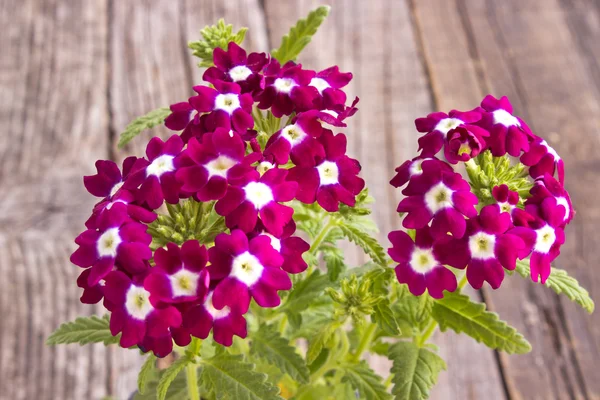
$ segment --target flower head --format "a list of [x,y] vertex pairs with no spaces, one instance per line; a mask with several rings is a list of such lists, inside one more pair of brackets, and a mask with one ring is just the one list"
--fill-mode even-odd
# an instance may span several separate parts
[[564,162],[553,148],[544,140],[540,138],[536,138],[530,145],[530,150],[521,156],[520,161],[525,165],[530,167],[529,172],[532,178],[538,179],[547,174],[554,176],[555,172],[557,173],[559,182],[564,183]]
[[[464,128],[468,132],[472,130],[474,126],[473,124],[481,119],[481,115],[478,111],[461,112],[453,109],[449,114],[441,112],[430,113],[426,118],[419,118],[414,121],[418,131],[426,134],[419,139],[419,150],[422,150],[421,157],[428,157],[435,156],[443,147],[448,133],[456,128],[460,127]],[[483,136],[480,131],[477,136]]]
[[500,211],[509,213],[513,224],[517,226],[527,226],[529,222],[535,218],[518,206],[520,198],[518,192],[510,191],[507,185],[503,184],[493,188],[492,195]]
[[317,73],[310,81],[309,86],[316,88],[319,94],[320,104],[321,102],[320,109],[334,109],[337,107],[345,105],[346,99],[346,94],[340,89],[348,85],[352,78],[352,73],[341,73],[338,66],[333,66]]

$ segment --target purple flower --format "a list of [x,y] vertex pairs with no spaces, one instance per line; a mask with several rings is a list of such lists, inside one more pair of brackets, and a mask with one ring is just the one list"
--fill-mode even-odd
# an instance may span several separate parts
[[559,182],[564,183],[564,162],[557,153],[545,140],[538,138],[531,143],[529,151],[521,156],[520,161],[525,165],[530,166],[529,173],[532,178],[537,179],[542,177],[547,174],[554,176],[555,170],[557,173]]
[[265,172],[262,176],[255,170],[244,176],[244,181],[238,185],[228,187],[226,195],[216,203],[215,210],[220,215],[225,216],[226,225],[231,229],[238,228],[246,232],[250,232],[255,229],[259,215],[263,224],[269,232],[276,236],[282,234],[284,226],[292,219],[293,209],[280,203],[291,201],[295,196],[297,189],[297,183],[284,180],[288,174],[286,169],[273,168]]
[[334,109],[340,106],[344,106],[346,101],[346,94],[340,89],[348,85],[352,78],[352,73],[341,73],[338,66],[333,66],[317,73],[310,81],[309,86],[316,88],[319,94],[320,105],[319,109]]
[[244,232],[236,229],[231,231],[231,236],[224,233],[218,235],[215,239],[215,246],[209,249],[209,257],[211,264],[208,268],[212,279],[218,282],[215,287],[212,300],[215,308],[221,310],[227,306],[242,313],[247,312],[251,297],[262,307],[276,307],[281,303],[277,291],[291,289],[292,283],[287,273],[281,269],[284,259],[282,255],[271,245],[271,238],[261,235],[249,240]]
[[430,233],[430,227],[425,227],[416,231],[416,238],[415,243],[405,231],[391,231],[388,236],[393,248],[388,249],[388,253],[393,260],[399,263],[394,270],[399,283],[407,284],[411,293],[416,296],[420,296],[427,290],[432,297],[438,299],[442,298],[444,289],[453,293],[457,287],[457,282],[454,273],[442,265],[438,257],[434,241]]
[[290,115],[293,111],[301,112],[316,108],[314,102],[319,96],[318,90],[314,87],[309,85],[311,81],[315,76],[315,71],[303,70],[301,65],[291,61],[286,63],[282,68],[277,60],[273,59],[268,63],[264,70],[265,78],[265,86],[264,90],[255,96],[255,100],[259,102],[258,108],[263,109],[270,109],[274,116],[279,118],[285,115]]
[[165,120],[165,126],[169,129],[175,131],[183,131],[180,136],[185,144],[193,137],[201,137],[206,131],[203,123],[207,117],[202,118],[200,113],[194,110],[194,108],[187,102],[181,102],[169,106],[172,112]]
[[485,138],[489,136],[489,132],[484,129],[474,126],[459,126],[447,133],[446,142],[444,149],[444,154],[448,162],[455,164],[459,162],[465,162],[477,156],[480,152],[484,150],[486,145]]
[[233,82],[241,86],[241,93],[251,93],[262,88],[263,84],[263,78],[260,73],[262,69],[268,61],[268,59],[265,53],[251,53],[247,55],[246,51],[234,42],[229,42],[227,51],[217,47],[213,53],[213,59],[215,66],[207,69],[203,75],[203,79],[213,84],[218,81]]
[[155,266],[144,280],[144,288],[151,293],[151,302],[155,305],[162,303],[176,303],[198,301],[203,301],[207,293],[210,280],[208,272],[205,268],[207,260],[207,252],[205,247],[200,245],[197,240],[188,240],[180,247],[173,243],[167,243],[167,249],[161,247],[155,251],[154,256]]
[[84,304],[95,304],[99,302],[104,296],[104,286],[99,282],[94,285],[88,285],[89,278],[91,271],[91,267],[83,271],[79,276],[77,280],[77,287],[84,289],[80,300]]
[[574,216],[575,212],[569,194],[562,184],[555,179],[551,175],[547,174],[536,181],[530,192],[531,196],[526,200],[525,205],[541,205],[546,198],[551,197],[555,198],[558,206],[563,207],[565,211],[563,221],[560,227],[563,227],[570,223]]
[[415,120],[415,126],[419,132],[426,133],[419,140],[419,150],[422,150],[421,157],[428,157],[435,156],[441,150],[445,143],[447,134],[452,130],[458,127],[462,127],[470,132],[474,127],[473,123],[478,122],[481,118],[481,113],[475,110],[467,112],[452,110],[449,114],[438,112],[432,113],[424,118],[419,118]]
[[421,175],[423,173],[422,166],[423,161],[436,161],[441,168],[446,170],[449,172],[453,172],[452,167],[448,163],[441,161],[434,157],[428,158],[424,158],[419,156],[413,159],[405,161],[404,163],[395,169],[396,174],[390,182],[391,185],[397,188],[401,187],[408,183],[412,177]]
[[97,220],[97,229],[89,229],[80,234],[74,241],[80,247],[71,255],[70,262],[83,268],[91,267],[87,282],[88,287],[94,287],[113,270],[115,264],[119,267],[132,274],[139,274],[148,268],[146,261],[153,257],[149,246],[152,239],[150,235],[146,233],[147,226],[130,219],[127,214],[127,205],[117,203],[110,210],[106,210]]
[[146,153],[148,160],[144,159],[138,159],[132,169],[132,173],[130,178],[131,182],[135,187],[142,185],[136,195],[138,204],[146,205],[151,209],[158,209],[165,201],[171,204],[177,204],[179,201],[179,196],[181,184],[177,180],[175,175],[176,171],[175,161],[175,157],[180,154],[183,147],[183,140],[177,135],[173,135],[164,143],[159,137],[155,137],[150,140],[146,149]]
[[502,185],[493,187],[492,194],[500,211],[509,213],[513,224],[517,226],[528,226],[528,223],[535,218],[524,210],[518,207],[518,205],[520,198],[518,192],[510,191],[507,185],[503,184]]
[[325,131],[318,140],[322,144],[325,151],[325,157],[320,157],[315,160],[315,167],[303,167],[297,166],[290,169],[288,179],[298,183],[298,191],[296,196],[298,200],[307,204],[311,204],[317,201],[319,205],[329,212],[336,212],[339,208],[339,201],[351,207],[355,205],[355,197],[364,187],[365,183],[363,179],[357,176],[361,169],[360,163],[346,155],[347,138],[344,134],[333,135],[331,131]]
[[399,203],[397,211],[407,213],[403,221],[403,227],[410,229],[419,229],[424,227],[433,219],[431,233],[436,237],[444,236],[450,231],[454,237],[459,238],[463,236],[466,228],[466,223],[464,217],[475,217],[477,213],[475,206],[478,202],[477,198],[470,190],[469,184],[458,173],[450,172],[436,160],[428,160],[421,164],[423,173],[412,178],[408,186],[404,189],[403,194],[407,196]]
[[500,157],[507,153],[514,157],[519,157],[522,151],[526,152],[529,151],[529,141],[533,139],[534,135],[524,121],[513,115],[513,109],[511,104],[506,95],[499,99],[494,98],[492,95],[488,95],[481,101],[481,106],[485,112],[479,124],[490,132],[490,137],[487,141],[493,156]]
[[296,225],[293,219],[284,227],[282,234],[277,237],[267,232],[260,222],[258,223],[256,229],[249,237],[251,238],[260,235],[264,235],[270,238],[272,247],[282,255],[284,260],[281,268],[285,271],[291,274],[297,274],[307,270],[307,264],[301,255],[310,249],[310,245],[300,237],[292,236],[296,230]]

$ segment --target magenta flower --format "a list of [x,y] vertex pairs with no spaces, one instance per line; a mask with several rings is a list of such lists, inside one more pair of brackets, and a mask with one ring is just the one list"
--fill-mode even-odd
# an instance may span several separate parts
[[[167,306],[160,308],[154,307],[150,301],[150,294],[139,282],[132,280],[124,273],[120,271],[113,271],[106,277],[105,296],[105,306],[111,311],[110,326],[111,333],[114,337],[121,332],[120,346],[126,348],[131,347],[142,343],[146,335],[156,338],[160,337],[168,333],[170,327],[179,327],[182,323],[182,316],[174,306]],[[156,354],[162,356],[167,354]]]
[[277,291],[291,289],[292,283],[287,273],[281,269],[284,259],[282,255],[271,246],[271,238],[261,235],[249,240],[243,231],[237,229],[231,231],[231,236],[224,233],[218,235],[215,239],[215,246],[209,249],[209,257],[211,264],[208,268],[212,279],[218,282],[215,287],[212,300],[215,308],[221,310],[227,306],[243,314],[248,310],[251,297],[262,307],[276,307],[281,303]]
[[256,229],[249,237],[251,238],[260,235],[264,235],[270,238],[272,247],[282,255],[284,260],[281,268],[285,271],[291,274],[297,274],[306,270],[308,266],[301,255],[310,249],[310,245],[300,237],[292,236],[296,230],[296,225],[293,219],[284,227],[282,234],[277,237],[267,232],[260,222],[257,225]]
[[529,141],[533,139],[534,135],[524,121],[513,115],[513,109],[511,104],[506,95],[499,99],[494,98],[491,94],[482,99],[481,107],[487,112],[483,116],[480,122],[481,126],[490,132],[490,137],[487,141],[493,156],[500,157],[507,153],[514,157],[519,157],[522,151],[526,152],[529,151]]
[[393,260],[399,263],[394,270],[399,283],[407,284],[411,293],[416,296],[420,296],[427,290],[432,297],[438,299],[442,298],[444,289],[453,293],[457,287],[457,282],[454,273],[442,265],[438,258],[437,251],[428,226],[416,231],[416,238],[415,243],[405,231],[393,231],[389,233],[388,237],[393,247],[388,249],[388,253]]
[[403,221],[403,227],[410,229],[419,229],[424,227],[433,219],[431,232],[436,237],[444,236],[450,231],[455,238],[463,237],[466,227],[465,217],[475,217],[477,213],[475,206],[478,202],[477,198],[470,190],[469,184],[458,173],[450,172],[435,160],[428,160],[421,164],[423,174],[414,177],[402,193],[407,196],[398,205],[397,211],[407,213]]
[[504,277],[504,269],[514,270],[516,266],[516,261],[525,246],[524,242],[518,235],[507,232],[511,225],[511,219],[508,213],[500,211],[496,205],[487,205],[481,211],[479,216],[469,219],[466,234],[462,239],[452,239],[441,243],[438,249],[442,262],[451,266],[462,269],[467,265],[467,280],[474,289],[480,289],[486,280],[494,290],[501,286]]
[[88,286],[93,287],[110,273],[116,265],[132,274],[139,274],[148,268],[146,261],[153,257],[149,246],[152,239],[150,235],[146,233],[147,226],[130,219],[127,214],[127,205],[117,203],[110,210],[106,210],[97,220],[97,229],[89,229],[80,234],[74,241],[80,247],[69,257],[72,263],[83,268],[91,267],[88,279]]
[[238,134],[218,127],[214,133],[206,133],[202,138],[201,142],[195,138],[189,141],[187,148],[179,155],[175,162],[178,167],[176,175],[177,179],[182,185],[181,190],[190,193],[194,193],[197,199],[202,202],[221,199],[225,194],[228,184],[237,183],[248,173],[254,169],[250,165],[253,160],[249,157],[245,157],[245,151],[246,145]]
[[229,42],[227,51],[217,47],[213,53],[213,59],[215,66],[208,68],[203,75],[203,79],[213,84],[218,81],[233,82],[241,86],[241,93],[251,93],[262,88],[263,84],[263,78],[260,73],[262,69],[267,63],[268,59],[265,53],[251,53],[247,55],[246,51],[234,42]]
[[340,89],[348,85],[352,78],[352,73],[341,73],[338,66],[333,66],[317,73],[310,81],[309,86],[316,88],[320,96],[320,109],[334,109],[340,106],[344,106],[346,101],[346,93]]
[[528,223],[535,218],[524,210],[518,207],[519,199],[519,193],[512,191],[510,191],[507,185],[504,184],[499,186],[495,186],[492,191],[492,195],[495,200],[498,207],[501,212],[507,212],[511,217],[512,223],[517,226],[528,226]]
[[478,122],[481,118],[481,113],[476,111],[462,112],[453,109],[449,114],[438,112],[432,113],[424,118],[419,118],[415,120],[415,126],[419,132],[426,133],[418,140],[420,152],[422,150],[421,157],[428,157],[435,156],[441,150],[445,143],[447,134],[452,130],[458,127],[462,127],[470,132],[474,127],[473,123]]
[[141,186],[137,194],[137,201],[139,204],[146,205],[151,209],[158,209],[165,201],[171,204],[177,204],[179,201],[179,196],[181,184],[177,181],[176,176],[175,157],[180,154],[183,147],[183,140],[177,135],[173,135],[164,143],[159,137],[155,137],[150,140],[146,148],[146,154],[149,160],[143,159],[138,159],[132,169],[132,173],[130,178],[132,186]]
[[465,162],[477,156],[480,152],[484,150],[486,145],[485,138],[489,136],[489,132],[484,129],[474,126],[468,126],[470,127],[464,126],[459,126],[449,131],[446,137],[446,144],[444,148],[444,154],[448,162],[455,164],[459,162]]
[[244,182],[236,186],[229,186],[226,195],[216,203],[215,209],[218,214],[225,217],[226,225],[231,229],[238,228],[246,232],[250,232],[255,229],[259,215],[261,221],[269,232],[276,236],[282,234],[284,226],[292,219],[293,209],[279,203],[291,201],[295,196],[297,189],[297,183],[285,181],[289,170],[274,168],[267,171],[261,176],[258,171],[254,170],[244,176]]
[[207,258],[207,252],[205,247],[200,245],[197,240],[188,240],[180,247],[173,243],[167,243],[167,249],[160,248],[155,251],[154,256],[155,266],[144,280],[144,288],[151,293],[151,302],[155,305],[162,303],[176,303],[196,301],[203,301],[208,291],[210,279],[206,266]]
[[99,302],[104,296],[104,286],[98,282],[94,285],[88,285],[89,278],[91,271],[91,267],[83,271],[79,276],[77,280],[77,286],[83,289],[82,297],[81,295],[80,299],[81,303],[86,304],[95,304]]
[[449,172],[453,172],[452,167],[448,163],[441,161],[434,157],[430,158],[424,158],[420,156],[413,159],[405,161],[404,163],[395,169],[396,174],[390,182],[391,185],[397,188],[401,187],[408,183],[412,177],[421,175],[423,173],[422,166],[423,161],[436,161],[439,167]]
[[559,182],[564,183],[564,162],[557,153],[545,140],[538,138],[531,143],[529,151],[521,156],[520,161],[525,165],[530,166],[529,173],[532,178],[537,179],[542,177],[547,174],[554,176],[556,170]]
[[344,134],[333,135],[331,131],[325,131],[319,139],[325,150],[325,158],[316,158],[315,167],[310,168],[297,166],[290,169],[288,179],[292,181],[298,182],[298,191],[296,196],[298,200],[307,204],[311,204],[317,201],[319,205],[329,212],[338,211],[340,202],[352,207],[355,203],[355,197],[364,187],[365,181],[357,176],[361,169],[360,162],[345,155],[347,140]]
[[574,216],[575,212],[569,194],[562,184],[550,175],[546,174],[542,179],[538,179],[530,191],[531,196],[526,200],[525,205],[541,205],[546,198],[551,197],[555,198],[558,206],[563,207],[565,211],[561,227],[563,227],[570,223]]
[[195,111],[193,107],[187,102],[181,102],[169,106],[172,112],[165,120],[165,126],[169,129],[175,131],[182,131],[181,136],[184,143],[186,143],[193,137],[201,137],[206,131],[203,123],[206,117],[202,118],[199,112]]
[[233,341],[233,336],[236,335],[242,338],[246,338],[247,334],[247,328],[246,321],[241,313],[225,305],[222,309],[216,309],[213,304],[213,292],[209,292],[204,302],[200,305],[194,307],[184,314],[184,325],[190,332],[194,336],[203,339],[207,338],[211,330],[213,331],[213,337],[216,342],[224,346],[231,346]]
[[270,109],[274,116],[279,118],[285,115],[290,115],[293,111],[301,112],[316,108],[314,102],[319,96],[319,91],[314,87],[308,85],[315,76],[315,71],[303,70],[301,64],[296,64],[291,61],[286,63],[282,68],[277,60],[273,59],[268,63],[264,70],[265,78],[265,89],[256,96],[255,100],[259,102],[258,108],[263,109]]

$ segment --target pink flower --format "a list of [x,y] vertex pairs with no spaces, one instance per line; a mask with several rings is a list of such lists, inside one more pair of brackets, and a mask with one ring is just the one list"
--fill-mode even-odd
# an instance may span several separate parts
[[459,126],[447,133],[446,140],[446,144],[444,148],[444,154],[448,162],[455,164],[459,162],[465,162],[477,156],[480,152],[484,150],[486,145],[485,138],[489,136],[489,132],[484,129],[474,126],[467,127],[465,126]]
[[419,229],[424,227],[433,219],[431,232],[436,237],[444,236],[450,231],[454,237],[459,238],[463,236],[466,228],[466,223],[464,217],[475,217],[477,213],[475,206],[478,202],[477,198],[470,190],[469,184],[458,173],[450,172],[435,160],[428,160],[421,164],[423,174],[413,177],[403,192],[406,196],[398,205],[397,211],[407,213],[403,221],[403,227],[410,229]]
[[530,150],[521,156],[520,161],[525,165],[530,167],[529,172],[532,178],[537,179],[542,177],[547,174],[554,176],[556,170],[559,182],[564,183],[564,162],[557,153],[545,140],[538,138],[530,144]]
[[314,102],[319,96],[319,91],[314,87],[308,85],[315,76],[315,71],[303,70],[301,65],[291,61],[286,63],[282,68],[277,60],[272,59],[268,65],[264,68],[265,80],[265,86],[264,90],[255,96],[255,100],[259,102],[258,108],[263,109],[270,109],[274,116],[279,118],[285,115],[290,115],[293,111],[301,112],[316,108]]
[[430,228],[426,227],[416,231],[416,239],[415,243],[405,231],[394,231],[389,233],[388,237],[393,246],[387,252],[393,260],[399,263],[396,267],[395,271],[398,282],[407,284],[411,293],[416,296],[420,296],[427,290],[432,297],[438,299],[442,298],[444,289],[453,293],[457,287],[457,282],[454,273],[448,269],[439,261],[434,241],[430,233]]
[[154,254],[155,267],[151,271],[144,281],[144,288],[151,293],[150,301],[155,305],[162,303],[176,303],[198,301],[203,301],[208,291],[210,279],[206,266],[207,258],[207,252],[205,247],[200,245],[197,240],[188,240],[180,247],[173,243],[167,243],[167,249],[161,248],[157,249]]
[[245,156],[246,145],[237,133],[218,128],[214,133],[208,133],[203,136],[201,142],[195,138],[190,140],[186,149],[178,157],[175,162],[178,167],[176,175],[177,179],[182,185],[181,190],[190,193],[194,193],[197,199],[202,202],[219,199],[224,196],[228,185],[239,181],[254,169],[250,165],[253,159]]
[[292,283],[287,273],[281,269],[284,260],[282,255],[271,246],[271,239],[263,235],[257,236],[249,241],[245,233],[237,229],[231,231],[231,236],[224,233],[218,235],[215,239],[215,246],[209,249],[209,258],[211,263],[209,270],[211,278],[217,282],[212,300],[215,308],[220,311],[227,306],[244,314],[248,309],[251,297],[262,307],[276,307],[281,303],[277,291],[291,289]]
[[390,182],[391,185],[397,188],[401,187],[408,183],[412,177],[419,176],[423,173],[422,166],[423,161],[429,161],[431,160],[436,161],[440,168],[447,170],[449,172],[453,172],[452,167],[448,163],[441,161],[434,157],[428,158],[424,158],[420,156],[413,159],[405,161],[405,162],[394,170],[398,173],[394,176]]
[[258,223],[256,229],[249,237],[251,238],[260,235],[264,235],[270,238],[272,247],[282,255],[284,260],[281,268],[285,271],[291,274],[297,274],[306,270],[308,266],[301,255],[310,249],[310,245],[300,237],[292,236],[296,230],[296,225],[293,219],[284,227],[282,234],[276,237],[265,230],[261,223]]
[[[415,124],[418,131],[426,134],[419,139],[419,150],[422,150],[421,157],[428,157],[435,156],[441,150],[445,143],[447,134],[452,130],[458,127],[462,127],[469,131],[476,127],[472,124],[481,120],[481,114],[477,111],[461,112],[453,109],[449,114],[438,112],[432,113],[424,118],[419,118],[415,120]],[[480,132],[478,136],[482,136]]]
[[346,101],[346,94],[340,89],[348,85],[352,78],[352,73],[341,73],[338,66],[333,66],[317,73],[310,81],[309,86],[316,88],[320,96],[320,109],[333,109],[339,106],[343,106]]
[[77,280],[77,286],[83,289],[82,295],[80,299],[81,303],[86,304],[95,304],[99,302],[104,296],[104,286],[99,282],[94,285],[88,285],[89,278],[91,271],[91,267],[83,271],[79,276]]
[[504,184],[499,186],[495,186],[492,191],[492,195],[500,211],[509,213],[513,224],[519,226],[528,226],[528,223],[535,218],[517,206],[520,199],[518,192],[510,191],[507,185]]
[[204,126],[207,131],[213,131],[219,127],[229,130],[233,130],[241,134],[245,134],[247,130],[251,129],[254,125],[254,121],[251,113],[253,104],[252,95],[248,93],[241,94],[241,89],[238,84],[219,81],[215,81],[213,84],[215,88],[204,86],[193,86],[198,95],[190,98],[189,102],[192,107],[199,112],[210,113],[205,116]]
[[89,229],[80,234],[74,241],[80,247],[71,255],[70,262],[83,268],[91,267],[87,282],[88,287],[94,287],[112,271],[115,265],[132,274],[139,274],[148,268],[146,261],[152,257],[152,253],[149,247],[152,237],[146,233],[147,226],[132,220],[127,216],[126,205],[117,203],[111,209],[106,211],[98,218],[97,229]]
[[529,151],[529,141],[533,139],[534,135],[524,121],[513,115],[513,109],[511,104],[506,95],[499,99],[494,98],[492,95],[488,95],[482,101],[481,106],[485,112],[479,124],[490,132],[490,137],[487,141],[493,156],[498,157],[508,154],[514,157],[519,157],[522,151],[526,152]]
[[268,59],[265,53],[251,53],[247,55],[246,51],[234,42],[229,42],[227,51],[217,47],[213,53],[213,58],[215,66],[207,69],[203,75],[203,79],[214,84],[218,81],[233,82],[241,86],[241,93],[251,93],[262,88],[264,83],[262,75],[260,73],[262,69],[267,63]]
[[339,208],[339,201],[351,207],[355,205],[355,197],[364,187],[365,181],[357,176],[361,169],[360,162],[345,155],[347,140],[344,134],[333,135],[331,131],[325,131],[318,140],[323,145],[325,152],[325,157],[315,159],[315,167],[302,167],[298,166],[290,169],[288,180],[298,182],[298,191],[296,196],[298,200],[307,204],[311,204],[317,201],[319,205],[329,212],[336,212]]
[[274,235],[281,235],[284,227],[292,218],[293,209],[280,203],[291,201],[295,196],[297,189],[297,183],[284,180],[288,174],[286,169],[273,168],[265,172],[262,176],[255,170],[245,175],[243,183],[236,186],[229,186],[226,195],[217,202],[215,208],[217,213],[225,217],[226,225],[231,229],[238,228],[246,232],[251,232],[256,226],[259,215],[266,229]]
[[165,120],[165,126],[169,129],[175,131],[183,131],[180,136],[185,144],[193,137],[201,137],[206,131],[204,124],[206,117],[202,118],[200,113],[194,110],[194,108],[187,102],[181,102],[169,106],[172,112]]
[[555,198],[558,206],[565,209],[563,221],[560,227],[563,227],[570,223],[574,216],[575,212],[569,194],[562,184],[555,179],[551,175],[547,174],[536,181],[530,192],[531,196],[526,200],[525,205],[541,205],[546,198],[551,197]]

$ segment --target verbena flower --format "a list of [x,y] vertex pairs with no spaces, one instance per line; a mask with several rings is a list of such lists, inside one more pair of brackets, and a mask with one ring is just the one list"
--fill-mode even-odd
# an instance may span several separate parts
[[296,197],[299,201],[309,204],[316,202],[328,212],[336,212],[339,208],[339,201],[350,206],[355,206],[355,197],[364,187],[365,183],[363,179],[357,176],[361,169],[360,163],[346,155],[347,138],[343,133],[335,135],[329,131],[325,131],[318,140],[322,144],[325,151],[325,157],[316,159],[314,168],[297,166],[290,169],[288,179],[299,183]]
[[215,309],[220,310],[227,306],[243,314],[247,311],[252,297],[262,307],[276,307],[281,303],[277,291],[291,289],[292,283],[287,273],[281,269],[284,259],[282,255],[271,245],[271,240],[268,236],[260,235],[249,240],[243,231],[236,229],[231,231],[230,235],[223,233],[218,235],[215,239],[215,246],[209,249],[209,257],[211,264],[208,268],[212,279],[217,282],[214,291],[212,299]]
[[203,118],[201,118],[201,113],[197,112],[190,104],[189,102],[180,102],[170,106],[171,113],[165,120],[165,126],[169,129],[175,131],[182,131],[181,136],[184,143],[186,143],[193,137],[199,137],[206,132],[206,130],[203,125]]
[[88,284],[91,269],[89,268],[83,271],[79,276],[77,280],[77,287],[84,289],[81,298],[80,296],[80,301],[85,304],[95,304],[99,302],[104,296],[104,286],[99,282],[93,285]]
[[536,138],[530,145],[530,150],[521,156],[520,161],[525,165],[530,167],[529,172],[532,178],[537,179],[542,177],[547,174],[554,176],[555,172],[557,173],[558,179],[561,183],[564,183],[564,162],[553,148],[544,140],[540,138]]
[[153,256],[149,247],[152,237],[146,233],[147,226],[130,219],[127,214],[126,205],[117,203],[111,209],[106,211],[98,218],[97,229],[89,229],[80,234],[74,241],[80,247],[71,255],[70,262],[83,268],[91,267],[88,279],[88,286],[93,287],[110,273],[116,265],[132,274],[136,274],[144,271],[148,268],[146,262]]
[[444,154],[447,161],[453,164],[460,162],[465,162],[477,156],[480,152],[484,150],[486,145],[485,139],[489,136],[489,132],[476,126],[465,127],[467,126],[459,126],[447,133],[446,138],[446,144],[444,147]]
[[477,198],[470,190],[469,184],[458,173],[450,172],[434,159],[421,163],[423,173],[412,178],[408,186],[404,189],[403,194],[407,196],[399,203],[397,211],[407,213],[403,221],[403,227],[411,229],[419,229],[424,227],[432,220],[432,234],[437,237],[444,236],[447,232],[451,232],[453,236],[459,238],[463,236],[466,228],[465,217],[474,217],[478,214],[475,206],[478,202]]
[[493,187],[492,195],[500,211],[509,213],[513,224],[519,226],[527,226],[529,222],[535,218],[524,210],[518,207],[518,204],[520,199],[518,193],[510,190],[506,184]]
[[323,109],[334,109],[337,107],[345,105],[346,99],[346,93],[340,89],[348,85],[352,78],[352,73],[341,73],[338,66],[333,66],[317,73],[310,81],[309,86],[316,88],[319,94],[319,104],[318,108]]
[[389,183],[398,189],[408,183],[412,177],[421,175],[423,173],[422,164],[425,161],[435,160],[441,168],[446,170],[449,172],[453,172],[452,166],[434,157],[423,157],[419,156],[413,159],[405,161],[404,163],[395,169],[396,174]]
[[271,240],[271,246],[283,256],[283,263],[281,267],[285,271],[292,274],[297,274],[306,270],[308,266],[301,255],[310,249],[310,245],[300,237],[292,236],[296,230],[296,225],[293,219],[287,224],[286,224],[281,235],[275,236],[269,233],[259,221],[255,230],[250,236],[250,238],[260,235],[268,236]]
[[564,208],[565,212],[562,225],[563,227],[570,223],[574,216],[575,212],[569,194],[562,184],[555,179],[551,175],[547,174],[536,181],[530,192],[530,197],[525,201],[525,206],[533,204],[537,205],[541,205],[546,198],[551,197],[555,198],[558,206],[562,206]]
[[393,247],[387,250],[391,258],[399,264],[394,268],[398,282],[407,284],[410,291],[414,296],[419,296],[427,290],[432,297],[438,299],[442,298],[444,289],[451,292],[456,291],[457,285],[455,274],[440,263],[435,246],[435,242],[430,233],[430,227],[425,227],[416,231],[415,242],[405,231],[393,231],[389,233],[388,237]]
[[430,113],[426,118],[419,118],[414,121],[418,132],[426,133],[418,141],[422,157],[428,157],[435,156],[443,147],[448,133],[458,127],[462,127],[469,131],[480,128],[471,125],[481,119],[481,113],[474,111],[464,112],[453,110],[448,114],[441,112]]

